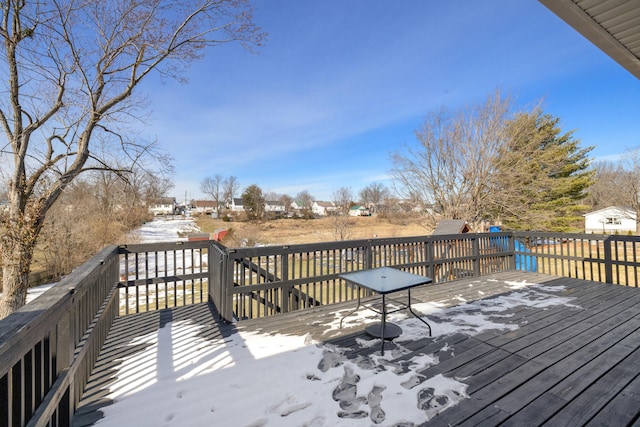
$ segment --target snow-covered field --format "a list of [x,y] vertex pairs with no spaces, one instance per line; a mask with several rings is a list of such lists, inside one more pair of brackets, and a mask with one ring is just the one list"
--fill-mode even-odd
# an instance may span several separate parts
[[187,233],[199,232],[199,229],[191,218],[173,217],[155,217],[153,221],[147,223],[131,233],[133,240],[143,243],[164,242],[185,241]]

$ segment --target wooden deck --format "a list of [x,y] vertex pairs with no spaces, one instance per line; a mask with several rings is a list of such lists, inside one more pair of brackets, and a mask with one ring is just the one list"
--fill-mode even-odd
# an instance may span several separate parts
[[[512,330],[489,330],[473,335],[462,333],[419,338],[408,343],[388,342],[384,351],[403,346],[398,359],[420,354],[437,356],[440,362],[416,373],[419,378],[425,379],[441,374],[450,378],[461,378],[467,386],[468,398],[432,418],[424,425],[515,425],[542,425],[559,426],[582,425],[640,426],[640,289],[530,273],[510,272],[479,278],[470,278],[417,289],[411,293],[415,302],[435,302],[441,307],[458,306],[466,301],[487,300],[501,294],[516,292],[513,281],[542,284],[555,296],[570,297],[571,303],[547,306],[516,306],[500,313],[500,322],[518,326]],[[217,323],[214,318],[215,308],[205,304],[117,318],[101,354],[74,420],[74,425],[90,425],[102,417],[101,408],[112,403],[106,397],[122,356],[142,351],[148,344],[130,345],[133,339],[175,320],[190,319],[208,326],[199,333],[206,339],[228,336],[240,330],[285,334],[310,334],[314,340],[349,349],[347,357],[356,358],[380,351],[378,346],[361,345],[367,339],[361,326],[328,330],[327,325],[334,324],[338,312],[354,307],[354,302],[243,322],[231,325]],[[427,316],[434,330],[443,324]]]

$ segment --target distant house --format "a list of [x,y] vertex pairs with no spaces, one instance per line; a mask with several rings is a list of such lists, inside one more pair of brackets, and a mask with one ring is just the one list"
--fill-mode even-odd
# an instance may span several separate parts
[[605,208],[584,214],[585,222],[585,233],[610,234],[636,234],[636,213],[633,209],[626,207],[621,207],[611,206]]
[[335,213],[337,210],[337,208],[333,202],[318,201],[314,201],[312,208],[312,214],[320,216],[326,216]]
[[193,203],[193,208],[194,212],[199,213],[212,213],[216,211],[217,205],[216,201],[210,200],[194,200]]
[[302,201],[294,200],[291,204],[291,208],[296,211],[298,211],[302,210],[306,207]]
[[244,211],[243,201],[242,198],[234,198],[232,199],[231,210],[235,212],[240,212]]
[[176,199],[169,197],[164,197],[151,200],[149,204],[149,212],[155,216],[160,215],[171,215],[175,214],[176,208]]
[[286,207],[284,203],[280,201],[265,201],[265,212],[271,212],[282,213],[286,212]]
[[369,209],[363,206],[362,206],[357,205],[350,208],[349,213],[350,216],[370,216],[371,214]]

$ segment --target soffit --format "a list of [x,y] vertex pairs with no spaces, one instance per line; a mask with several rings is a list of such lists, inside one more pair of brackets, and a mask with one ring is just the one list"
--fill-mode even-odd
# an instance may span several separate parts
[[640,80],[640,0],[538,0],[544,5]]

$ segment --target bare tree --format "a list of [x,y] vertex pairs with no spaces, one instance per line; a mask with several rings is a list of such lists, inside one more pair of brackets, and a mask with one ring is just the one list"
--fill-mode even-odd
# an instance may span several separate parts
[[353,194],[350,188],[342,187],[332,193],[332,201],[336,207],[337,210],[336,215],[331,215],[334,231],[334,237],[338,240],[345,240],[349,238],[351,233],[352,223],[349,213],[353,198]]
[[353,202],[353,193],[351,189],[347,187],[342,187],[332,192],[332,201],[336,206],[337,210],[342,213],[348,214],[348,213]]
[[589,189],[589,193],[585,200],[585,204],[589,205],[592,209],[596,210],[615,205],[628,204],[628,202],[622,200],[621,195],[619,191],[612,191],[612,189],[622,189],[624,180],[627,173],[620,162],[606,161],[599,161],[593,165],[594,177],[594,181],[592,185]]
[[270,201],[276,201],[280,199],[281,195],[273,191],[269,191],[263,193],[265,200]]
[[[39,260],[49,280],[55,280],[69,273],[105,245],[115,241],[124,241],[128,232],[151,218],[146,204],[142,203],[144,194],[154,194],[156,190],[152,188],[158,180],[148,178],[149,172],[129,175],[124,179],[109,171],[96,171],[84,174],[69,185],[50,210],[38,240]],[[36,264],[35,268],[41,267]]]
[[223,188],[223,201],[227,204],[231,204],[233,200],[238,192],[240,188],[239,182],[235,176],[229,176],[229,178],[225,179],[222,184]]
[[216,213],[219,217],[221,203],[223,202],[223,197],[224,193],[223,186],[223,179],[221,175],[217,174],[213,177],[207,177],[202,180],[200,184],[200,188],[203,194],[211,198],[211,200],[215,202],[216,206]]
[[293,199],[291,196],[284,194],[282,195],[281,195],[279,200],[284,204],[285,212],[290,212],[292,203],[293,203]]
[[382,204],[385,199],[389,197],[389,191],[383,184],[379,183],[372,183],[366,187],[361,190],[359,194],[361,202],[368,207],[371,211],[377,211],[377,208]]
[[295,201],[301,209],[305,217],[310,218],[312,217],[312,209],[314,198],[307,190],[303,190],[298,192],[295,197]]
[[4,291],[0,303],[0,319],[25,304],[29,271],[36,243],[48,212],[69,184],[79,175],[89,170],[114,169],[113,154],[124,152],[131,162],[121,173],[132,169],[137,160],[148,155],[154,145],[137,139],[124,125],[140,112],[144,104],[134,97],[140,84],[154,71],[162,76],[180,78],[183,66],[201,57],[207,48],[232,41],[239,41],[248,47],[261,41],[262,35],[252,23],[251,8],[246,0],[190,0],[88,1],[60,0],[55,2],[43,1],[8,0],[0,3],[0,37],[3,47],[2,60],[3,90],[6,96],[0,98],[0,127],[7,141],[0,149],[0,163],[8,185],[8,207],[1,219],[2,237],[0,245]]
[[510,100],[502,97],[497,93],[489,97],[484,104],[453,112],[443,108],[428,115],[420,129],[416,132],[417,146],[406,148],[405,152],[392,153],[393,168],[392,173],[398,185],[397,189],[402,197],[420,202],[427,219],[427,225],[432,226],[441,218],[450,219],[464,219],[471,223],[476,224],[480,222],[489,209],[490,204],[488,199],[491,194],[493,165],[490,159],[494,158],[503,142],[503,129],[510,107]]
[[636,234],[640,236],[640,148],[629,150],[625,153],[622,165],[623,172],[620,177],[620,187],[616,188],[616,192],[622,205],[631,207],[635,213],[636,227]]

